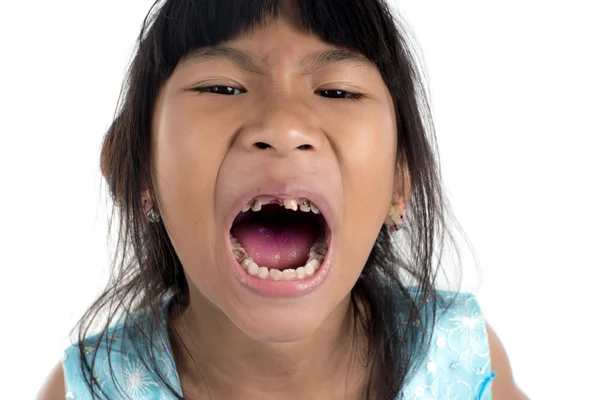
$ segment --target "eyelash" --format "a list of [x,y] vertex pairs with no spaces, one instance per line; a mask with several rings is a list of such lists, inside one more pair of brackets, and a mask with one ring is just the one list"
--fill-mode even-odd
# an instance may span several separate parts
[[[222,95],[236,95],[235,91],[238,91],[237,95],[246,93],[247,91],[243,89],[235,87],[223,85],[214,85],[212,86],[199,87],[192,90],[201,93],[210,93]],[[364,98],[364,94],[359,93],[355,93],[342,90],[332,89],[318,90],[316,93],[328,93],[326,92],[334,93],[337,95],[345,95],[342,97],[336,97],[322,96],[322,97],[334,99],[339,99],[360,100]],[[228,92],[224,93],[218,89],[224,89]]]
[[333,92],[337,94],[345,94],[345,96],[343,97],[331,97],[323,96],[323,97],[335,99],[345,99],[356,100],[360,100],[364,98],[364,94],[359,93],[355,93],[347,91],[334,89],[328,89],[324,90],[321,90],[316,93],[318,93]]
[[[200,93],[210,93],[224,95],[229,95],[236,94],[230,92],[235,91],[239,91],[238,95],[241,94],[246,93],[246,90],[235,87],[223,85],[214,85],[212,86],[199,87],[194,89],[193,90]],[[231,93],[229,93],[221,93],[217,90],[216,92],[214,89],[221,89],[224,88],[228,91]]]

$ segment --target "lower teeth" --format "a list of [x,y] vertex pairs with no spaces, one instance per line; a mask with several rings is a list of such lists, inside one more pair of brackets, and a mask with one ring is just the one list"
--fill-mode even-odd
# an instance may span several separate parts
[[323,240],[318,241],[310,248],[308,260],[305,265],[295,269],[286,269],[282,271],[277,269],[269,269],[266,267],[260,267],[248,256],[246,251],[241,245],[237,239],[232,236],[230,236],[234,256],[241,266],[250,275],[265,280],[273,280],[277,281],[282,280],[288,281],[301,280],[314,275],[320,268],[327,250],[327,243]]

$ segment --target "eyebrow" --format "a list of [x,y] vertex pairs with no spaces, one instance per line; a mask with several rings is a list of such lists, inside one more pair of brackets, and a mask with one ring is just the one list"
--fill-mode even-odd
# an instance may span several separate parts
[[197,49],[184,59],[187,61],[194,61],[198,62],[220,60],[228,60],[232,61],[243,69],[251,72],[260,73],[264,68],[265,61],[246,51],[224,46],[215,46],[213,47],[205,47]]
[[342,49],[329,49],[331,50],[320,51],[310,54],[301,60],[300,66],[307,72],[310,72],[316,70],[325,69],[336,64],[346,64],[362,66],[372,66],[371,60],[359,53],[353,51]]
[[[267,63],[266,59],[257,56],[249,52],[225,46],[214,46],[201,48],[193,51],[184,61],[198,61],[196,62],[219,60],[229,60],[233,62],[243,69],[255,73],[264,73]],[[305,75],[316,70],[325,69],[336,64],[346,64],[362,66],[372,66],[373,64],[368,58],[359,53],[350,50],[342,49],[329,49],[327,50],[314,52],[306,56],[300,61],[299,65]]]

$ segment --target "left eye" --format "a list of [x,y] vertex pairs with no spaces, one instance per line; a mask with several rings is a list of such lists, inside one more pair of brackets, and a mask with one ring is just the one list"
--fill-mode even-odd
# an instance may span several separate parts
[[201,93],[211,93],[223,95],[239,95],[246,92],[244,89],[233,87],[221,85],[212,86],[202,87],[195,89],[197,91]]
[[323,90],[316,92],[323,97],[337,99],[360,99],[364,96],[362,94],[354,93],[349,92],[341,90]]

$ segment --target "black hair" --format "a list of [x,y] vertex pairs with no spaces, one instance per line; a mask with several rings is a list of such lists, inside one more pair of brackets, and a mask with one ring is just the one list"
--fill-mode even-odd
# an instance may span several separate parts
[[[443,196],[435,136],[423,73],[408,31],[383,0],[296,0],[295,4],[303,27],[326,42],[364,55],[377,67],[394,101],[397,125],[397,158],[410,172],[411,197],[407,205],[407,224],[395,234],[383,226],[374,244],[367,262],[350,296],[356,323],[355,331],[362,330],[368,339],[367,357],[370,374],[365,389],[365,398],[383,400],[396,398],[416,367],[420,365],[431,340],[431,327],[435,322],[437,309],[435,283],[445,242],[455,243],[446,224],[451,217]],[[81,368],[94,398],[109,398],[94,379],[95,362],[100,340],[95,343],[93,357],[88,358],[89,349],[84,343],[101,314],[106,315],[106,323],[99,327],[101,334],[107,332],[118,315],[125,316],[124,335],[132,341],[141,359],[158,380],[178,398],[184,398],[160,372],[150,351],[154,346],[153,329],[141,329],[133,315],[142,312],[154,323],[158,322],[165,297],[172,294],[174,305],[184,308],[188,299],[188,288],[181,263],[162,223],[149,223],[143,214],[140,193],[148,187],[154,193],[150,167],[151,145],[151,122],[158,93],[180,61],[193,50],[214,45],[248,32],[280,15],[282,7],[280,0],[168,0],[155,2],[144,21],[113,122],[104,139],[101,160],[102,170],[114,205],[109,223],[118,230],[113,272],[107,287],[78,323]],[[361,312],[359,301],[367,306],[367,312]]]

